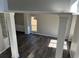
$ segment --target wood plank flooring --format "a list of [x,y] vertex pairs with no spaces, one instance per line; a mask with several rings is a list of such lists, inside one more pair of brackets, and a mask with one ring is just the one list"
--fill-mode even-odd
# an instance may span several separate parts
[[[56,38],[49,37],[40,35],[33,34],[27,35],[23,34],[25,33],[17,32],[18,44],[19,50],[20,58],[54,58],[55,56],[56,48],[54,48],[48,47],[48,45],[51,39],[55,39],[56,41]],[[5,52],[0,55],[0,58],[10,58],[11,57],[11,53],[10,48],[9,49],[5,51]],[[69,52],[67,50],[63,50],[63,58],[70,58]]]

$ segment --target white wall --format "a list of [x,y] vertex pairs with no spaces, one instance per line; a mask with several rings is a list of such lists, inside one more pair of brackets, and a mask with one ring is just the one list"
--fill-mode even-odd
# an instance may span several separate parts
[[[4,30],[6,30],[5,26],[7,25],[3,25],[4,23],[4,14],[2,14],[4,13],[0,14],[0,54],[6,50],[8,47],[9,49],[9,37],[4,35],[5,33],[6,34],[8,33]],[[3,34],[3,33],[4,33],[4,34]]]
[[[43,34],[48,36],[54,36],[54,37],[57,37],[57,34],[58,34],[59,17],[57,15],[51,15],[51,14],[32,14],[36,16],[38,20],[37,21],[38,22],[38,26],[37,26],[37,33],[39,33],[39,34]],[[25,30],[24,30],[24,24],[23,23],[24,23],[24,19],[23,16],[25,15],[18,13],[15,14],[15,23],[16,23],[16,29],[17,31],[21,31],[24,32]],[[26,19],[27,19],[27,16],[26,16]],[[30,21],[30,18],[29,21]],[[27,15],[27,14],[26,15]]]
[[[40,34],[46,35],[49,36],[57,37],[58,33],[59,20],[59,16],[54,14],[53,15],[51,14],[31,14],[33,15],[29,14],[31,16],[32,16],[32,15],[37,17],[38,26],[37,27],[37,33]],[[15,15],[16,29],[18,31],[20,31],[25,32],[24,27],[24,14],[20,13],[16,13]],[[71,39],[74,31],[75,22],[76,20],[75,21],[76,16],[73,16],[72,21],[71,29],[70,33],[70,37]],[[25,18],[27,21],[27,16],[28,14],[26,14]],[[30,19],[29,20],[30,22]],[[26,25],[27,25],[27,24],[26,23]]]
[[30,30],[31,26],[31,18],[30,14],[25,14],[27,13],[23,14],[25,13],[15,13],[15,18],[16,30],[17,31],[25,32],[25,34],[29,34],[31,32],[31,28]]
[[8,9],[8,2],[7,4],[8,0],[0,0],[0,11],[7,11]]
[[24,32],[25,31],[24,26],[24,14],[22,13],[15,13],[15,18],[16,30],[19,31]]
[[37,33],[38,33],[50,36],[57,37],[58,33],[58,29],[59,21],[59,17],[57,15],[45,14],[40,14],[36,15],[37,17],[37,22],[38,24],[37,29]]

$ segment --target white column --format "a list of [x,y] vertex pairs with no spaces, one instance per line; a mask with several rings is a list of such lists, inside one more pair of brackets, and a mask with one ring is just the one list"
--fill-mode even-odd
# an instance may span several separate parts
[[11,49],[12,57],[15,58],[19,57],[18,49],[17,42],[16,32],[15,25],[14,13],[8,13],[6,14],[7,18],[8,28],[9,32],[10,42]]
[[72,19],[71,30],[70,28],[70,33],[68,41],[72,41],[72,39],[74,32],[76,21],[77,19],[77,15],[73,15]]
[[[72,41],[73,39],[76,46],[75,50],[76,48],[74,58],[79,58],[79,14],[77,17],[77,21],[75,27],[74,35]],[[74,48],[74,47],[73,46],[73,48]]]
[[56,53],[55,57],[58,58],[62,58],[63,51],[63,47],[66,36],[66,30],[67,26],[65,25],[67,25],[68,17],[70,14],[66,14],[62,13],[64,14],[59,14],[59,26],[58,35],[57,44]]
[[24,14],[24,24],[25,30],[25,34],[30,34],[31,32],[31,16],[28,14]]
[[70,52],[71,57],[75,58],[79,58],[79,16],[77,16],[77,20],[75,25],[74,36],[73,34],[72,40]]
[[72,21],[72,15],[71,15],[69,16],[68,17],[67,25],[66,32],[66,40],[67,38],[69,42],[70,40],[70,33]]

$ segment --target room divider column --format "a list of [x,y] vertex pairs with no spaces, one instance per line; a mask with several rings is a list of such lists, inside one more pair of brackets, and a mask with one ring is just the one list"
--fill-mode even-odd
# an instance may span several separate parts
[[12,57],[15,58],[19,57],[18,49],[17,40],[16,33],[15,24],[14,13],[10,12],[11,13],[6,13],[5,16],[7,20],[8,28],[9,32],[10,42],[11,49]]
[[24,13],[24,22],[25,34],[30,34],[31,32],[31,17],[29,13],[28,14]]
[[71,47],[70,50],[70,56],[73,58],[79,58],[79,15],[76,15],[77,18],[75,19],[76,21],[74,32],[72,39]]
[[71,40],[70,33],[72,22],[73,15],[72,15],[68,16],[67,26],[66,24],[67,27],[66,30],[66,39],[69,41],[71,41],[70,38]]
[[65,13],[61,13],[60,15],[59,13],[59,24],[58,35],[57,44],[56,53],[55,57],[58,58],[62,58],[63,50],[64,43],[66,36],[67,23],[67,22],[69,18],[72,14]]

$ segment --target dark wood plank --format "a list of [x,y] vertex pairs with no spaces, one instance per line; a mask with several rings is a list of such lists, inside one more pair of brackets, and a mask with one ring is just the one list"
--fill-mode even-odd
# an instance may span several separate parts
[[[45,36],[33,34],[27,35],[23,34],[25,33],[17,32],[17,36],[18,40],[16,41],[18,41],[18,45],[19,49],[20,58],[54,58],[55,56],[56,48],[52,48],[48,47],[48,45],[51,39],[55,39],[56,41],[56,38]],[[10,47],[7,51],[6,49],[7,53],[5,51],[4,53],[0,55],[0,58],[4,57],[3,58],[6,56],[7,56],[6,59],[7,57],[10,58],[11,56]],[[67,50],[63,50],[63,58],[69,58],[70,57],[68,51]]]

